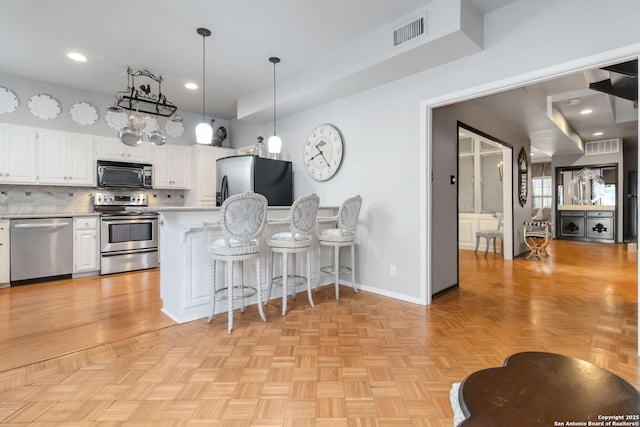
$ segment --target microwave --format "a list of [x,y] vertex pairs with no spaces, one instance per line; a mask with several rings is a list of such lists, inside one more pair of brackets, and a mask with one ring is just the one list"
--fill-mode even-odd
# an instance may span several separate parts
[[112,161],[97,161],[97,186],[102,188],[106,187],[127,188],[152,188],[152,165],[146,164],[129,163]]

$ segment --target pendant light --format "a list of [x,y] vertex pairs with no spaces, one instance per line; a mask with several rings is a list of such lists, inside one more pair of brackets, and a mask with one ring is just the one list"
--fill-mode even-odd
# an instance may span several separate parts
[[213,129],[209,123],[205,119],[205,101],[206,97],[205,86],[205,61],[206,57],[205,48],[205,38],[211,35],[211,30],[204,28],[198,28],[197,33],[202,36],[203,44],[203,57],[202,80],[202,122],[197,125],[195,130],[196,134],[196,142],[199,144],[205,144],[210,145],[212,141]]
[[274,99],[273,114],[273,120],[274,130],[273,135],[268,140],[267,144],[269,153],[271,153],[273,159],[278,159],[280,155],[282,144],[281,138],[277,136],[276,131],[276,64],[280,62],[280,58],[276,57],[270,57],[269,60],[273,65],[273,85],[274,89],[273,94]]

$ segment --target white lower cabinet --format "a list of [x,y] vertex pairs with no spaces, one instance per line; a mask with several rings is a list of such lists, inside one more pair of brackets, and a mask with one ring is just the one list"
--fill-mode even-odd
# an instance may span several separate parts
[[4,284],[8,284],[10,280],[10,220],[0,219],[0,285]]
[[73,246],[73,254],[74,266],[73,271],[74,275],[82,273],[98,273],[100,269],[99,226],[99,217],[77,217],[73,219],[73,233],[74,237]]

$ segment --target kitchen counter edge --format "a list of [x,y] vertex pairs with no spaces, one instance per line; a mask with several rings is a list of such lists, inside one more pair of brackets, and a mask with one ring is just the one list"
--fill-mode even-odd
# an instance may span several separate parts
[[[168,212],[187,212],[210,211],[218,211],[222,208],[218,207],[128,207],[124,210],[130,211],[143,212],[155,212],[159,213]],[[283,210],[287,211],[290,210],[290,206],[269,206],[268,209],[271,210]],[[337,207],[331,206],[322,206],[319,208],[337,209]]]
[[83,217],[100,216],[100,213],[94,212],[85,212],[83,213],[40,213],[18,214],[0,214],[0,219],[25,219],[64,218]]

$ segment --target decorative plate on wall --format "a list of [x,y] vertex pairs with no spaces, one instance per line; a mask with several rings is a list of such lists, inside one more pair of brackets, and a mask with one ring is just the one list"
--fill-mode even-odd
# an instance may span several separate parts
[[73,121],[82,126],[88,126],[92,125],[96,123],[98,119],[98,113],[96,108],[92,105],[88,103],[84,102],[78,102],[73,104],[70,108],[69,112],[71,117]]
[[184,133],[185,130],[182,122],[173,121],[171,120],[167,120],[165,124],[165,129],[168,135],[172,137],[177,138],[181,137]]
[[58,101],[49,95],[43,94],[31,96],[28,102],[28,107],[32,114],[36,117],[43,120],[49,120],[58,117],[61,112],[61,107]]
[[119,112],[107,111],[105,115],[105,121],[107,125],[113,129],[118,131],[124,127],[128,125],[128,115],[125,111]]
[[19,105],[19,100],[14,92],[4,87],[0,87],[0,114],[5,114],[15,112]]

